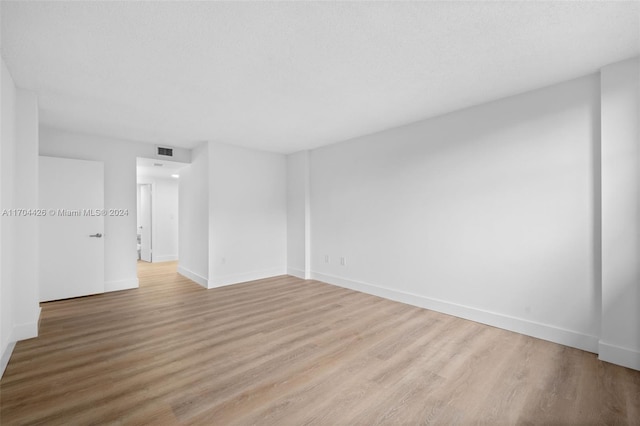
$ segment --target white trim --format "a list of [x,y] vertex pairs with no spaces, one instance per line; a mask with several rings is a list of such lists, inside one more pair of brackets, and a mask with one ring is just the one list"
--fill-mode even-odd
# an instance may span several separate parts
[[589,335],[546,324],[535,322],[498,313],[458,304],[379,286],[312,271],[311,275],[313,279],[373,295],[443,313],[508,330],[560,344],[584,350],[589,352],[598,353],[598,336]]
[[15,347],[16,343],[15,341],[10,341],[12,342],[9,342],[5,350],[0,359],[0,377],[1,379],[10,359],[13,351]]
[[104,283],[105,292],[110,292],[131,289],[139,287],[139,282],[137,278],[132,279],[128,279],[115,281],[109,281]]
[[600,341],[598,351],[600,360],[637,370],[640,370],[640,351],[635,350],[614,345],[606,342]]
[[299,278],[303,279],[307,279],[306,275],[304,270],[289,267],[288,269],[287,267],[287,275],[290,275]]
[[192,271],[189,270],[179,265],[177,269],[177,272],[187,278],[193,281],[201,286],[205,288],[208,288],[208,280]]
[[27,323],[14,325],[11,331],[9,341],[0,359],[0,378],[2,377],[10,359],[17,341],[38,337],[39,323],[41,311],[41,307],[37,306],[37,313],[34,321]]
[[231,274],[214,278],[209,280],[209,289],[230,285],[256,280],[278,276],[282,275],[286,275],[286,271],[282,268],[273,268],[267,270],[259,271],[255,271],[237,274]]
[[311,151],[307,149],[304,153],[304,185],[305,183],[304,196],[305,235],[304,239],[305,247],[305,268],[304,279],[311,279],[311,202]]
[[26,323],[18,324],[14,324],[11,337],[11,340],[15,341],[19,341],[28,339],[33,338],[38,336],[38,330],[39,320],[41,312],[41,307],[38,306],[36,315],[34,321]]
[[156,263],[173,261],[177,261],[178,259],[178,255],[176,254],[174,255],[157,255],[159,256],[153,255],[152,258],[152,263]]

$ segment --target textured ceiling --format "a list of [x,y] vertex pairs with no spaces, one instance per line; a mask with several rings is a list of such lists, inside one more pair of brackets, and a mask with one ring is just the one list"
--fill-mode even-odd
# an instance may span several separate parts
[[43,124],[92,133],[189,148],[206,139],[271,151],[287,153],[315,147],[390,128],[597,71],[603,65],[640,54],[640,2],[258,2],[2,2],[2,55],[17,85],[37,92]]

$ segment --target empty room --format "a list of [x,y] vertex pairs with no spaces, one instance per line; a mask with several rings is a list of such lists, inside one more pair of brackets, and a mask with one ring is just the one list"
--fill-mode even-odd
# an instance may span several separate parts
[[640,2],[632,1],[216,2],[212,1],[0,1],[1,32],[0,187],[0,424],[5,425],[228,425],[396,425],[439,424],[640,425]]

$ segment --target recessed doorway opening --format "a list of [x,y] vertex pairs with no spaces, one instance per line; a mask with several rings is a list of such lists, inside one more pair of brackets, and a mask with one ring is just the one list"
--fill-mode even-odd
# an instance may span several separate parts
[[137,201],[137,221],[135,238],[137,242],[137,260],[152,263],[178,261],[178,235],[179,231],[178,218],[179,178],[180,170],[189,164],[179,162],[146,158],[137,158],[137,178],[136,187]]

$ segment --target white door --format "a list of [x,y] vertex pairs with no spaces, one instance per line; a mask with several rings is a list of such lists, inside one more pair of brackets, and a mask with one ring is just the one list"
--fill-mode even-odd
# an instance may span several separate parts
[[140,222],[139,231],[141,238],[140,256],[141,260],[148,262],[152,262],[152,229],[151,184],[140,184]]
[[47,301],[104,293],[104,164],[100,162],[40,156],[39,161],[39,205],[41,209],[46,209],[47,215],[41,218],[39,234],[40,271],[40,301]]

